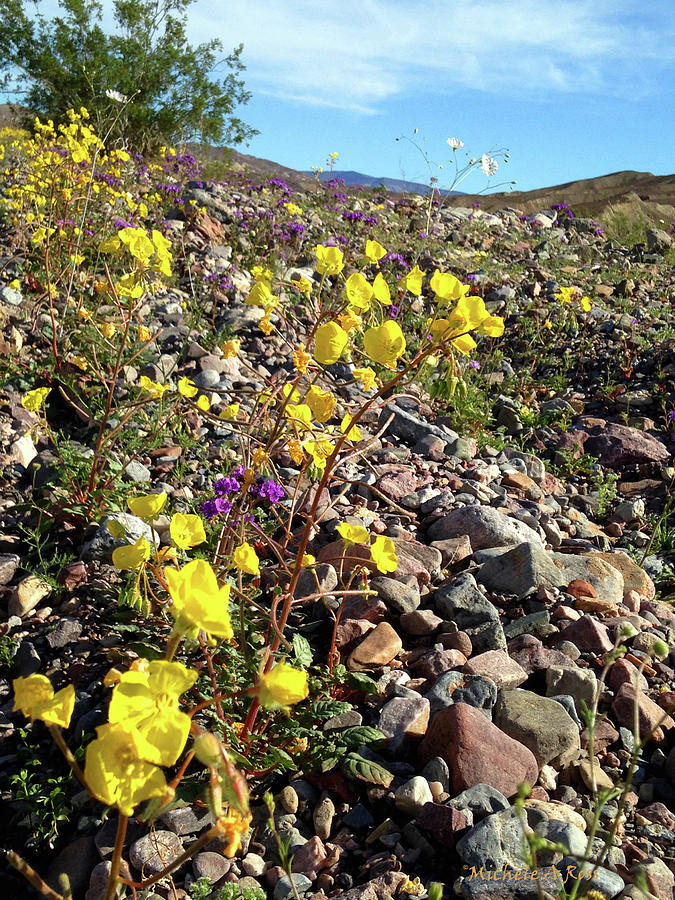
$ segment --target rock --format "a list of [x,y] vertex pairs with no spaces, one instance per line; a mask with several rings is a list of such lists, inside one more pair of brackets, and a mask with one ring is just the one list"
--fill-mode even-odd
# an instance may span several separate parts
[[411,670],[415,676],[424,678],[429,681],[437,679],[442,674],[454,669],[459,669],[467,662],[466,658],[460,651],[452,649],[448,650],[436,650],[435,649],[426,653],[410,665]]
[[605,552],[598,552],[593,554],[594,558],[603,559],[610,565],[621,573],[624,581],[624,594],[631,590],[635,590],[642,597],[651,601],[655,595],[655,586],[648,574],[634,562],[632,558],[622,551],[609,553]]
[[[86,542],[82,548],[81,557],[82,561],[94,561],[112,563],[112,554],[115,549],[136,541],[142,536],[152,545],[159,545],[159,535],[151,529],[152,528],[141,519],[128,513],[119,512],[104,518],[91,539]],[[108,528],[108,523],[115,523],[126,531],[126,537],[115,538]]]
[[59,893],[59,875],[66,874],[74,897],[82,897],[88,886],[92,871],[100,859],[92,836],[83,836],[76,839],[66,846],[50,864],[47,872],[46,881],[49,886]]
[[266,864],[263,857],[256,853],[249,852],[242,860],[241,866],[246,875],[258,878],[264,874],[266,869]]
[[294,596],[297,600],[318,593],[328,594],[338,585],[338,577],[334,566],[326,563],[319,563],[311,568],[302,569],[295,589]]
[[28,468],[31,463],[38,457],[38,453],[30,433],[26,433],[13,442],[10,446],[8,455],[11,460],[24,468]]
[[213,820],[211,813],[207,810],[199,810],[191,805],[187,805],[169,810],[161,816],[161,822],[170,830],[178,835],[195,835],[203,829],[212,824]]
[[231,867],[231,861],[219,853],[211,851],[202,851],[195,855],[192,860],[192,869],[196,879],[204,877],[208,878],[214,885],[223,877],[227,874]]
[[673,244],[673,240],[670,234],[663,229],[655,228],[650,228],[646,230],[647,248],[650,253],[663,253],[669,249]]
[[278,800],[284,811],[290,814],[294,814],[298,811],[299,801],[297,793],[292,785],[286,785],[279,794]]
[[644,860],[634,867],[635,871],[631,868],[631,873],[636,875],[642,873],[646,880],[648,888],[652,894],[660,900],[671,900],[675,890],[675,876],[671,870],[660,857],[653,857]]
[[571,883],[573,883],[572,879],[577,880],[582,879],[590,884],[594,890],[598,891],[610,900],[615,897],[623,890],[625,883],[617,873],[600,866],[593,866],[591,862],[580,863],[570,856],[565,858],[557,865],[561,872],[567,874]]
[[613,642],[606,627],[595,619],[588,615],[584,615],[577,621],[566,626],[563,632],[564,639],[570,641],[583,651],[608,652],[613,649]]
[[8,585],[12,580],[20,562],[20,557],[15,554],[4,554],[0,554],[0,586]]
[[599,596],[614,603],[622,603],[624,588],[623,579],[619,571],[607,563],[598,552],[578,557],[570,554],[547,552],[536,543],[523,543],[488,560],[481,566],[476,578],[490,590],[522,597],[539,588],[564,588],[572,581],[582,579],[591,583]]
[[597,688],[597,680],[594,672],[590,669],[583,669],[571,666],[567,668],[552,666],[546,670],[546,697],[552,697],[562,693],[572,696],[578,713],[582,711],[582,701],[591,709]]
[[521,783],[525,781],[534,784],[538,775],[538,767],[535,757],[529,749],[500,730],[480,711],[464,703],[456,703],[438,713],[433,719],[419,749],[420,760],[424,763],[439,755],[447,761],[450,770],[452,790],[456,794],[476,784],[489,784],[508,797],[513,796]]
[[493,715],[495,725],[512,738],[530,749],[536,758],[539,767],[548,764],[558,767],[564,767],[577,759],[580,751],[579,729],[561,705],[555,701],[522,689],[501,692],[498,696]]
[[525,524],[500,512],[492,507],[472,505],[455,509],[432,524],[428,530],[429,537],[435,541],[463,536],[467,536],[474,551],[487,548],[512,546],[527,542],[543,547],[543,542],[538,533]]
[[329,839],[335,814],[335,807],[330,797],[325,793],[315,807],[313,814],[313,823],[316,835],[324,841]]
[[476,784],[449,800],[446,805],[465,813],[469,811],[474,822],[478,822],[490,814],[511,808],[509,802],[503,794],[488,784]]
[[456,843],[456,851],[465,866],[485,870],[500,870],[504,867],[518,869],[524,866],[522,855],[525,844],[525,837],[519,817],[514,808],[508,808],[487,816]]
[[278,880],[274,888],[273,896],[273,900],[292,900],[296,895],[293,886],[294,885],[297,892],[302,895],[303,892],[308,890],[312,885],[312,880],[303,874],[295,873],[290,876],[284,875]]
[[588,436],[583,444],[583,452],[599,457],[602,464],[610,468],[622,470],[629,466],[649,463],[667,465],[671,458],[664,444],[644,431],[615,423],[607,423],[603,425],[596,425],[587,429]]
[[570,657],[564,653],[544,647],[540,639],[532,635],[525,634],[519,636],[509,643],[509,655],[527,672],[528,676],[539,670],[544,670],[553,665],[565,667],[570,665]]
[[380,492],[398,504],[404,496],[415,493],[417,486],[417,479],[413,469],[407,467],[392,465],[390,470],[377,479],[375,486]]
[[640,737],[642,740],[655,728],[652,738],[657,744],[664,740],[664,730],[669,730],[675,723],[671,717],[665,714],[661,707],[642,691],[636,690],[633,684],[625,683],[620,686],[612,704],[612,711],[618,724],[632,730],[634,723],[634,714],[636,699],[638,707],[638,722]]
[[479,652],[496,649],[506,650],[506,641],[497,608],[478,590],[474,577],[469,573],[463,573],[454,578],[451,582],[435,591],[433,601],[438,613],[446,619],[455,622],[460,630],[465,631],[471,639],[473,650]]
[[465,534],[460,536],[443,540],[433,541],[430,546],[440,551],[441,553],[443,567],[448,567],[470,557],[474,552],[469,539]]
[[421,697],[395,697],[388,701],[380,710],[377,728],[387,737],[390,750],[395,753],[411,744],[418,743],[426,732],[428,726],[430,711],[430,703],[428,699]]
[[585,818],[566,803],[551,800],[545,801],[529,797],[524,801],[525,809],[529,808],[538,810],[545,814],[549,819],[562,822],[566,822],[574,826],[580,831],[585,832],[588,826]]
[[149,468],[141,463],[137,460],[132,460],[125,466],[124,471],[125,475],[132,481],[136,483],[149,483],[151,480],[151,473]]
[[181,855],[184,849],[181,839],[173,832],[158,830],[139,838],[130,846],[129,857],[130,861],[134,868],[140,872],[143,877],[147,877],[157,874]]
[[428,584],[431,577],[437,574],[440,570],[442,558],[440,551],[414,540],[404,540],[400,538],[392,538],[398,560],[398,565],[393,575],[398,578],[414,575],[420,584]]
[[340,900],[392,900],[399,895],[401,886],[406,880],[407,876],[402,872],[389,871],[365,883],[357,886],[340,894]]
[[51,649],[58,649],[64,647],[68,644],[77,640],[81,635],[83,628],[82,624],[76,619],[67,617],[63,617],[59,622],[56,628],[46,635],[46,640]]
[[433,634],[442,625],[444,620],[436,615],[432,610],[421,610],[419,609],[412,612],[402,614],[400,620],[400,624],[403,630],[408,634],[415,636],[425,636]]
[[430,436],[438,437],[447,443],[458,439],[459,435],[449,429],[441,428],[426,421],[419,416],[395,403],[389,403],[382,409],[377,429],[382,429],[391,417],[391,420],[383,433],[395,435],[407,443],[414,444]]
[[306,876],[312,883],[316,878],[319,871],[324,867],[328,854],[321,838],[315,835],[296,851],[293,857],[292,870]]
[[350,671],[364,671],[368,669],[389,664],[402,649],[402,641],[394,629],[386,622],[380,622],[360,643],[351,653],[347,662],[347,666]]
[[50,596],[53,590],[49,583],[35,575],[29,575],[22,579],[13,590],[10,596],[8,606],[8,612],[10,616],[18,616],[22,618],[26,616],[36,608],[40,602]]
[[427,803],[433,803],[433,797],[427,781],[423,776],[415,776],[400,786],[394,793],[394,800],[397,809],[403,813],[413,816]]
[[479,675],[463,674],[454,670],[443,674],[438,678],[426,695],[433,714],[456,703],[465,703],[477,709],[485,710],[489,718],[489,711],[494,707],[497,697],[497,687],[491,680]]
[[[103,900],[106,896],[107,887],[111,870],[111,861],[105,860],[96,865],[92,871],[89,883],[89,887],[85,895],[85,900]],[[121,886],[117,886],[113,896],[113,900],[118,900],[126,895],[126,889]],[[129,866],[123,859],[120,868],[120,872],[124,877],[129,878],[130,876]]]
[[375,576],[370,581],[371,588],[377,592],[378,597],[399,613],[411,613],[420,606],[420,593],[418,581],[414,576],[405,576],[401,578],[394,578],[383,576]]
[[416,811],[416,823],[419,827],[430,833],[434,839],[449,849],[453,849],[458,835],[465,831],[469,823],[465,815],[460,811],[447,805],[441,805],[433,802],[429,802]]
[[469,675],[478,675],[493,681],[499,690],[509,690],[517,687],[527,680],[528,676],[524,669],[503,650],[492,650],[475,656],[464,665],[463,672]]

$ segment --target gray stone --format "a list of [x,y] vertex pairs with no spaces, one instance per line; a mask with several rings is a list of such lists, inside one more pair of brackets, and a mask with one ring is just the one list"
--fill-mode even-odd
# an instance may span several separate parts
[[378,597],[399,613],[411,613],[420,606],[420,593],[419,584],[415,576],[410,575],[399,578],[392,578],[384,576],[375,576],[370,581],[370,585],[377,593]]
[[394,797],[396,808],[403,813],[413,816],[427,803],[433,803],[433,797],[429,785],[425,778],[421,776],[415,776],[394,791]]
[[497,687],[490,679],[476,675],[464,674],[457,671],[449,671],[442,674],[427,693],[426,696],[433,714],[455,703],[465,703],[470,706],[485,711],[488,717],[497,700]]
[[[566,847],[568,854],[581,858],[585,855],[588,841],[586,834],[578,827],[568,822],[547,818],[534,827],[535,832],[552,843],[559,843]],[[542,862],[554,862],[553,854],[544,852],[538,859]]]
[[430,713],[430,704],[429,700],[418,695],[410,697],[395,697],[384,704],[380,711],[377,727],[387,737],[390,750],[394,752],[420,740],[427,730]]
[[473,657],[464,665],[463,670],[466,674],[482,676],[494,682],[499,690],[508,690],[518,687],[527,680],[528,675],[523,668],[504,651],[500,650],[496,650],[483,653]]
[[149,468],[141,463],[137,460],[132,460],[125,466],[124,471],[127,477],[132,481],[136,483],[148,483],[151,479],[151,473]]
[[474,652],[480,653],[489,650],[506,650],[506,641],[497,608],[478,590],[474,577],[469,573],[464,573],[454,578],[450,583],[435,591],[433,601],[438,613],[449,621],[454,621],[460,629],[469,635]]
[[494,722],[504,732],[530,749],[537,760],[539,767],[546,764],[563,767],[576,760],[580,751],[580,737],[578,727],[561,705],[553,700],[522,689],[501,692],[497,699],[494,711]]
[[426,763],[421,774],[426,778],[428,782],[437,782],[441,784],[444,792],[448,793],[450,785],[450,774],[447,762],[441,757],[434,757]]
[[462,792],[447,802],[447,805],[460,811],[470,811],[475,823],[488,816],[498,812],[510,809],[510,803],[500,791],[488,784],[476,784]]
[[[91,539],[86,542],[82,549],[81,558],[86,561],[112,562],[112,554],[114,550],[129,543],[133,543],[142,536],[152,545],[153,541],[153,529],[141,519],[128,513],[118,512],[104,518]],[[127,536],[126,538],[115,538],[107,527],[110,522],[118,523],[124,528]],[[154,532],[154,542],[159,544],[159,535]]]
[[402,629],[408,634],[415,636],[427,636],[433,634],[443,623],[443,619],[436,615],[433,611],[426,609],[418,609],[410,612],[402,614],[400,618],[400,624]]
[[11,306],[19,306],[23,303],[23,298],[21,291],[6,285],[0,289],[0,300],[4,303]]
[[587,881],[589,886],[605,895],[610,900],[615,897],[624,889],[625,883],[617,873],[600,866],[595,866],[590,862],[581,863],[571,856],[564,859],[557,865],[561,872],[565,874],[569,873],[570,881],[574,879]]
[[169,810],[161,816],[161,822],[170,830],[179,835],[191,835],[196,834],[206,827],[213,823],[212,814],[207,810],[199,810],[199,815],[196,807],[189,805]]
[[273,900],[291,900],[295,895],[293,888],[293,884],[300,895],[312,887],[312,881],[305,875],[298,873],[293,873],[290,878],[286,875],[282,876],[276,884],[273,893]]
[[319,563],[311,568],[307,568],[302,570],[299,577],[294,594],[295,599],[299,599],[310,596],[317,593],[328,594],[337,586],[338,582],[337,572],[331,564],[327,563]]
[[431,540],[443,540],[464,535],[468,537],[474,551],[488,548],[514,546],[527,542],[543,548],[543,543],[539,534],[527,525],[514,518],[508,516],[493,507],[473,505],[454,509],[431,525],[427,531]]
[[584,669],[573,666],[566,668],[558,666],[551,666],[546,671],[546,694],[549,698],[559,694],[569,694],[574,700],[575,708],[579,714],[582,709],[582,700],[590,710],[593,703],[597,686],[597,678],[592,669]]
[[411,444],[416,444],[423,439],[429,436],[435,436],[447,442],[458,439],[460,435],[448,429],[435,426],[409,410],[403,408],[396,403],[389,403],[382,409],[378,425],[379,429],[383,428],[391,416],[393,420],[387,425],[385,433],[394,435]]
[[483,867],[487,870],[500,870],[505,867],[516,868],[523,868],[525,863],[523,855],[525,846],[525,837],[521,823],[516,810],[510,807],[487,816],[456,843],[456,851],[464,864],[478,868]]
[[82,624],[76,619],[68,617],[64,617],[59,622],[55,630],[50,632],[46,636],[46,640],[51,649],[56,649],[64,647],[68,644],[78,639],[82,631]]
[[195,878],[198,879],[204,877],[209,878],[212,884],[216,884],[219,880],[227,874],[231,866],[230,860],[225,857],[220,853],[209,851],[204,851],[197,854],[192,860],[192,867]]
[[598,596],[616,603],[622,603],[624,587],[622,575],[604,560],[593,554],[579,555],[546,552],[544,548],[533,543],[523,543],[486,561],[477,573],[477,579],[491,591],[523,597],[540,587],[551,588],[565,588],[572,580],[581,579],[591,582]]
[[13,578],[20,562],[20,557],[15,554],[4,554],[0,554],[0,585],[3,586],[9,584]]
[[130,847],[129,858],[132,865],[145,877],[157,874],[181,855],[184,849],[181,839],[173,832],[158,830],[135,841]]

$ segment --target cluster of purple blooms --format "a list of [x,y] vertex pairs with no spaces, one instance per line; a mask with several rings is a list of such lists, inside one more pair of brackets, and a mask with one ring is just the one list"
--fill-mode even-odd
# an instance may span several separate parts
[[[201,513],[209,520],[218,515],[227,515],[232,510],[233,504],[229,497],[241,491],[245,470],[244,466],[238,466],[230,474],[219,479],[212,484],[215,496],[201,504]],[[263,500],[267,500],[273,505],[280,501],[285,495],[284,488],[272,479],[264,479],[260,475],[255,483],[250,485],[248,489],[249,494]],[[253,523],[256,519],[251,513],[244,516],[245,521]]]
[[352,212],[342,212],[342,216],[344,219],[353,223],[360,221],[365,225],[377,225],[378,223],[377,219],[372,216],[368,216],[359,211],[354,211]]

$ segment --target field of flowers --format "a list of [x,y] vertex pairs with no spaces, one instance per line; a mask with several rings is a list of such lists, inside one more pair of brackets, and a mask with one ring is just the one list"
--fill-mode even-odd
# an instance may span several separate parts
[[671,505],[675,370],[673,249],[668,231],[650,231],[647,245],[624,247],[564,205],[532,215],[448,206],[439,198],[347,189],[334,179],[300,195],[279,179],[213,178],[192,154],[165,147],[156,159],[106,146],[81,108],[62,126],[37,122],[34,134],[1,132],[0,264],[0,534],[1,792],[7,807],[3,837],[12,896],[82,897],[343,898],[491,896],[485,871],[544,871],[505,896],[549,895],[664,898],[672,888],[675,761],[672,739],[674,613],[667,600],[675,577]]

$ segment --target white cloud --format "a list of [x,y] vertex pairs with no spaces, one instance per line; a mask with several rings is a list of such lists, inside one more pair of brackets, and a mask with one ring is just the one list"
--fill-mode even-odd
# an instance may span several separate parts
[[525,96],[547,92],[577,92],[628,97],[649,93],[674,57],[674,19],[668,3],[655,2],[645,19],[645,7],[632,0],[376,0],[261,0],[198,0],[189,11],[189,31],[192,41],[220,36],[226,47],[243,41],[247,86],[252,90],[307,104],[344,108],[363,113],[376,112],[383,101],[403,93],[423,90],[450,93],[459,87]]

